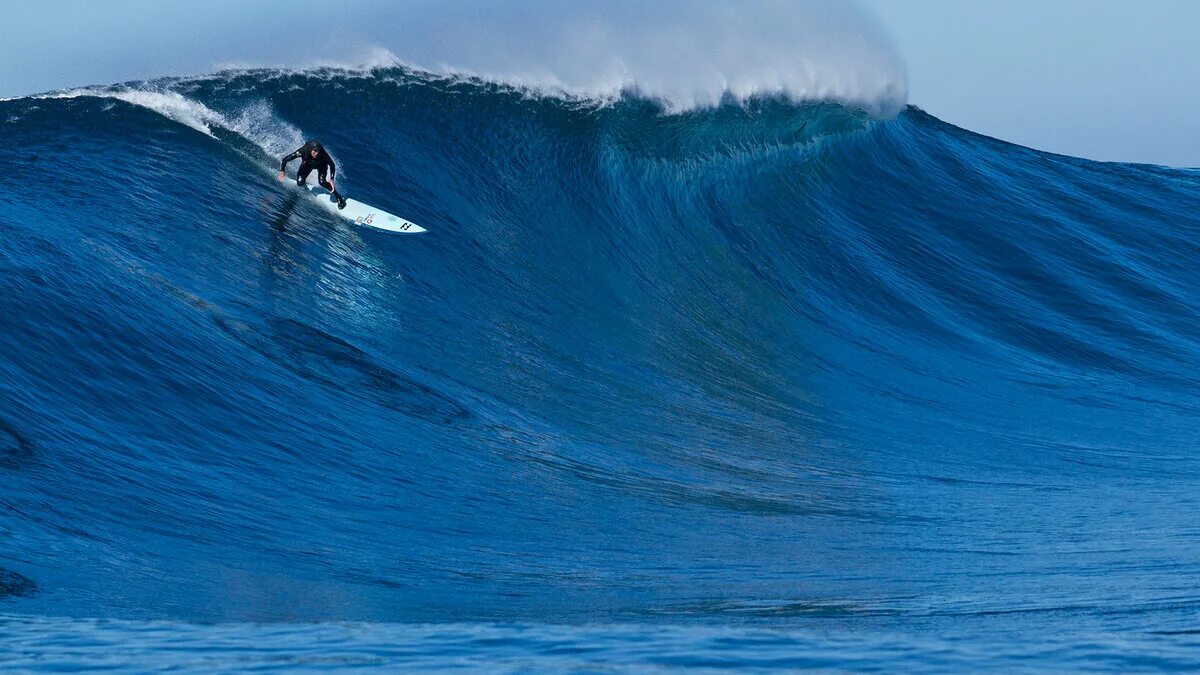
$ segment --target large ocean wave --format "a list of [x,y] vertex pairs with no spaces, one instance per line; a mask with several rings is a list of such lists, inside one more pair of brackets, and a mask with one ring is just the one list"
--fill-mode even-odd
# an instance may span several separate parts
[[[655,641],[695,625],[693,660],[623,662],[627,665],[699,665],[721,642],[711,625],[748,624],[721,665],[753,665],[761,629],[789,629],[817,653],[775,665],[813,665],[861,635],[861,665],[904,665],[926,635],[940,635],[958,667],[993,664],[1018,642],[1068,668],[1091,662],[1187,664],[1187,632],[1197,611],[1196,460],[1200,179],[1192,172],[1058,157],[975,135],[909,106],[890,119],[850,96],[801,101],[783,92],[731,97],[712,106],[681,110],[650,91],[594,98],[397,66],[300,72],[261,69],[77,90],[0,102],[10,166],[0,192],[0,610],[19,615],[118,618],[100,637],[154,620],[225,623],[252,641],[271,639],[248,622],[362,621],[392,625],[455,622],[491,636],[493,623],[544,625],[518,652],[554,648],[557,626],[592,625],[576,645],[636,643],[638,632],[594,626],[654,626]],[[274,180],[278,156],[315,136],[334,151],[344,192],[420,223],[429,234],[400,238],[347,225]],[[53,626],[23,618],[6,624],[27,635],[99,635],[90,623]],[[1134,633],[1157,663],[1093,646]]]

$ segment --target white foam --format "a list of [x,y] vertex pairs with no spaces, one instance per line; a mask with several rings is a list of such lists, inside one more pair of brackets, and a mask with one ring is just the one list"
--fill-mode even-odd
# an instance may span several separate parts
[[[798,100],[835,100],[858,105],[884,116],[900,111],[908,100],[907,78],[900,58],[879,25],[850,0],[514,0],[505,3],[492,0],[408,0],[402,3],[358,3],[339,9],[339,17],[315,44],[281,46],[260,36],[294,34],[295,17],[287,13],[263,13],[255,18],[256,31],[244,31],[247,10],[230,12],[200,4],[193,7],[208,20],[155,28],[189,38],[167,42],[181,47],[149,55],[135,70],[122,72],[123,79],[160,77],[171,73],[211,72],[213,67],[332,68],[367,71],[398,64],[433,73],[474,76],[542,92],[606,100],[631,90],[663,101],[674,111],[717,104],[728,96],[743,99],[758,95],[776,95]],[[126,94],[141,103],[201,130],[224,124],[220,119],[160,92],[153,94]],[[80,61],[80,72],[60,73],[62,80],[97,79],[86,74],[97,59]],[[307,54],[300,65],[295,62],[297,47]],[[96,44],[97,55],[112,47]]]
[[234,60],[223,60],[218,62],[216,67],[220,71],[241,71],[268,68],[282,72],[294,72],[301,73],[324,69],[368,73],[378,69],[400,66],[405,66],[416,69],[421,69],[415,64],[404,61],[389,50],[380,46],[372,45],[358,51],[357,55],[345,59],[323,58],[305,60],[302,65],[290,67],[282,64],[266,62]]
[[70,90],[38,95],[30,98],[47,99],[68,99],[86,97],[114,99],[149,109],[182,124],[212,137],[212,125],[230,128],[230,122],[221,114],[196,101],[187,98],[176,92],[161,90],[143,90],[128,88],[80,88]]
[[907,101],[907,78],[900,58],[877,24],[852,3],[838,0],[745,0],[735,3],[720,0],[610,0],[606,3],[530,0],[518,3],[498,3],[487,0],[464,0],[450,5],[419,2],[403,10],[378,10],[380,24],[397,23],[392,43],[399,58],[383,49],[375,52],[370,67],[401,62],[434,72],[471,75],[528,88],[607,100],[631,90],[663,101],[674,111],[716,105],[729,95],[741,100],[756,96],[783,96],[797,101],[834,100],[859,105],[886,117],[899,112]]
[[86,97],[117,100],[151,110],[167,118],[214,138],[213,128],[218,127],[242,136],[272,156],[279,156],[291,151],[303,144],[303,134],[299,129],[276,116],[269,103],[260,101],[243,108],[231,116],[212,109],[200,102],[186,97],[177,92],[159,88],[141,89],[134,87],[103,88],[102,87],[76,89],[40,95],[30,98],[49,99],[68,99]]
[[271,156],[280,156],[289,153],[304,144],[305,140],[302,131],[293,125],[279,118],[270,104],[265,101],[259,101],[240,110],[228,128],[257,144]]
[[[364,34],[387,32],[378,45],[357,48],[357,55],[344,59],[318,58],[288,72],[326,69],[367,73],[394,65],[443,76],[479,78],[545,94],[610,101],[630,91],[662,101],[673,112],[716,105],[730,96],[741,101],[756,96],[781,96],[796,101],[838,101],[856,105],[886,118],[899,112],[908,101],[907,77],[901,60],[881,28],[854,4],[843,0],[744,0],[735,4],[716,0],[610,0],[604,3],[537,0],[501,4],[489,0],[463,0],[449,5],[425,2],[365,11],[356,18],[369,21]],[[224,68],[254,68],[269,64],[223,61]]]

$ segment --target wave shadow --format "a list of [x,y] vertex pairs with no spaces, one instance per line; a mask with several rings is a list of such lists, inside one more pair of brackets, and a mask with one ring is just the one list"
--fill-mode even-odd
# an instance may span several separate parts
[[0,468],[14,470],[26,468],[34,463],[36,459],[35,445],[13,425],[0,418]]
[[236,340],[258,352],[276,364],[304,378],[330,389],[372,402],[395,412],[436,423],[448,424],[472,418],[471,412],[460,403],[424,384],[379,363],[366,352],[347,341],[294,319],[272,317],[262,326],[255,326],[225,315],[218,315],[213,318],[221,329]]
[[37,592],[38,588],[37,584],[32,580],[20,574],[4,568],[0,568],[0,599],[8,597],[26,597],[32,595]]

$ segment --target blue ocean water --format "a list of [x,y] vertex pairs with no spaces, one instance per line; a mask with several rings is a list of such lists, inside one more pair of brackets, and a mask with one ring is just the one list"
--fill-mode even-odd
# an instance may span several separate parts
[[[632,94],[602,103],[392,67],[361,72],[245,70],[0,101],[9,177],[0,193],[0,667],[39,669],[122,666],[134,671],[173,666],[202,670],[437,667],[474,669],[831,668],[903,670],[1200,668],[1200,470],[1196,457],[1200,340],[1200,174],[1050,155],[970,133],[913,107],[883,121],[850,106],[760,98],[677,112]],[[414,220],[430,233],[403,237],[350,226],[275,180],[276,159],[313,136],[333,151],[344,193]]]

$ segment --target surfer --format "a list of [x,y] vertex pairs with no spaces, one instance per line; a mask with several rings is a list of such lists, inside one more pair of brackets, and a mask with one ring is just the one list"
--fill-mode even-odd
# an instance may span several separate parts
[[[329,191],[337,201],[338,209],[344,209],[346,205],[346,199],[337,192],[335,183],[336,165],[320,142],[310,140],[294,152],[282,158],[279,178],[281,182],[285,180],[287,163],[299,157],[302,161],[298,169],[297,180],[297,185],[303,187],[310,172],[316,168],[318,175],[318,184]],[[325,179],[328,172],[328,181]]]

